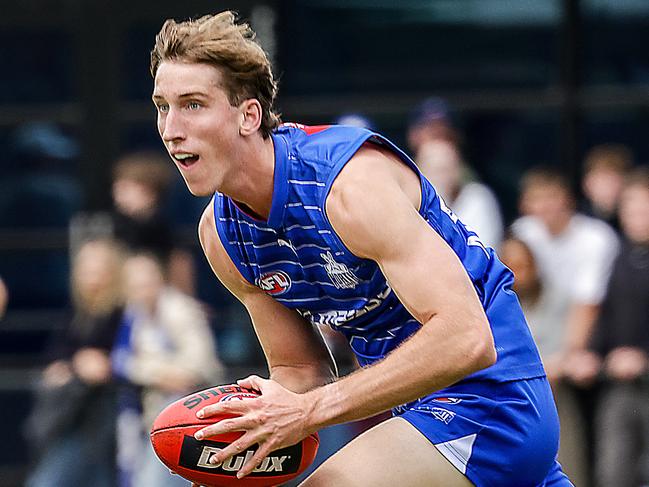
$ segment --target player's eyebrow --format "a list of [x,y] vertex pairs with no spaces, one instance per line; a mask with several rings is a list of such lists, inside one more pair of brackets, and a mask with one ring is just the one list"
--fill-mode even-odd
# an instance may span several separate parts
[[[195,98],[206,98],[209,96],[201,92],[193,91],[195,92],[189,92],[178,95],[178,99]],[[164,99],[164,97],[158,94],[154,93],[151,98],[154,100]]]
[[208,96],[204,93],[200,92],[187,92],[189,93],[184,93],[178,96],[179,99],[188,98],[205,98]]

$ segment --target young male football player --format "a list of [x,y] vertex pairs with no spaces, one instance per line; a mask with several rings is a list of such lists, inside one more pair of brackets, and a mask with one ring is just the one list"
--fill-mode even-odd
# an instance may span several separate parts
[[[239,416],[208,426],[195,435],[200,440],[233,430],[246,433],[211,459],[215,464],[258,443],[257,452],[239,469],[238,476],[246,476],[274,449],[297,443],[308,434],[329,425],[360,419],[391,409],[395,416],[365,433],[330,458],[304,482],[305,486],[364,486],[571,485],[555,459],[558,443],[558,419],[544,371],[511,285],[512,274],[469,228],[462,224],[403,152],[377,133],[353,127],[281,125],[272,107],[277,89],[268,60],[246,24],[237,24],[231,11],[187,22],[166,21],[156,39],[151,61],[159,133],[193,195],[215,195],[200,220],[200,240],[215,274],[248,309],[269,365],[270,379],[251,376],[238,383],[262,391],[259,398],[204,407],[198,414],[206,418],[225,411]],[[336,380],[333,364],[316,325],[327,324],[345,335],[363,368]]]

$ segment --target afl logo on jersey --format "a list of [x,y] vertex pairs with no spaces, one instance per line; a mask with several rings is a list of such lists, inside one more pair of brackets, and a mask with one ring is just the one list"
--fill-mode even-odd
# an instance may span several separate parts
[[270,295],[280,295],[288,291],[291,286],[291,281],[289,276],[284,271],[271,271],[273,272],[264,273],[258,278],[256,283],[258,287]]

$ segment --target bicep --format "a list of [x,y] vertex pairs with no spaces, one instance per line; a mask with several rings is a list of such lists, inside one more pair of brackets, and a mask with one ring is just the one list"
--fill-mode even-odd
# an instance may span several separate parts
[[[394,225],[392,230],[389,225],[384,227],[383,235],[376,238],[399,242],[398,246],[377,256],[377,262],[403,304],[423,324],[436,314],[472,314],[476,318],[482,319],[484,311],[468,275],[457,256],[450,247],[434,229],[418,215],[413,215],[405,222]],[[393,235],[399,235],[397,240]]]
[[[335,183],[327,204],[327,213],[333,227],[350,250],[358,256],[375,260],[400,300],[413,316],[423,323],[438,314],[471,316],[485,322],[484,311],[468,275],[454,251],[420,214],[414,205],[413,200],[394,179],[391,170],[383,171],[373,162],[372,171],[362,171],[362,161],[356,169],[363,173],[361,178],[355,179],[353,167],[345,168]],[[367,187],[372,187],[373,191],[363,191]],[[404,166],[403,171],[410,170]]]

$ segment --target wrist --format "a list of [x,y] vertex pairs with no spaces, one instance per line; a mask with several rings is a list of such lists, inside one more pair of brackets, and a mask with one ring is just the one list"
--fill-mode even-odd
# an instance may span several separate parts
[[305,401],[308,406],[308,417],[307,422],[310,432],[314,432],[331,425],[346,421],[340,419],[344,412],[342,408],[344,404],[338,382],[334,382],[311,390],[304,394]]

